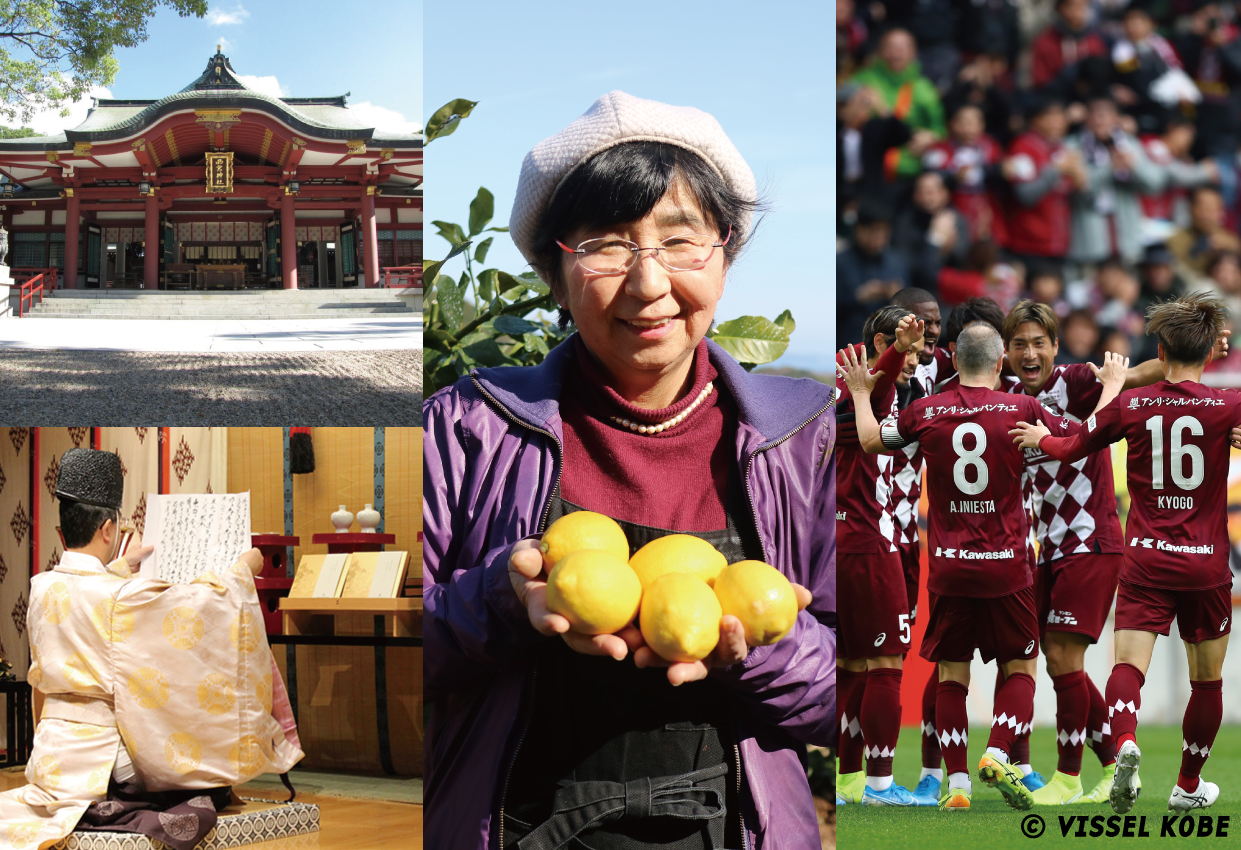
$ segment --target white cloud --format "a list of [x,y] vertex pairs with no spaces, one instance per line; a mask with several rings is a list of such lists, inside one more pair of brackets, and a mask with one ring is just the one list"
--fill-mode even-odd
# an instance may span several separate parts
[[59,110],[47,109],[38,112],[27,122],[21,122],[21,126],[29,126],[41,135],[53,135],[67,129],[73,129],[84,121],[88,112],[92,106],[92,98],[110,99],[112,95],[109,89],[102,87],[93,88],[89,96],[67,105],[68,115],[63,116],[59,114]]
[[248,87],[264,94],[278,98],[283,97],[287,94],[281,86],[275,75],[265,76],[242,75],[238,74],[237,79]]
[[404,135],[420,133],[423,129],[419,122],[408,120],[400,112],[366,102],[362,102],[348,106],[349,111],[355,119],[368,127],[373,127],[377,130]]
[[237,25],[243,23],[244,19],[249,18],[249,13],[239,4],[233,11],[225,11],[221,9],[211,9],[208,13],[206,18],[209,24],[214,26],[231,25]]

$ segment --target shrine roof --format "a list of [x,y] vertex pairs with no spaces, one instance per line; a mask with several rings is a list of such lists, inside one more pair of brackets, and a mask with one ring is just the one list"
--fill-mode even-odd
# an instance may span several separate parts
[[336,141],[362,139],[370,145],[398,148],[417,148],[422,146],[422,134],[405,135],[379,131],[363,123],[347,106],[347,95],[327,97],[277,98],[249,87],[236,76],[227,57],[218,51],[209,61],[203,73],[181,91],[156,100],[113,99],[97,100],[84,121],[76,127],[54,135],[0,140],[0,150],[60,150],[78,142],[101,142],[122,139],[139,133],[168,114],[194,109],[243,109],[264,112],[309,137]]

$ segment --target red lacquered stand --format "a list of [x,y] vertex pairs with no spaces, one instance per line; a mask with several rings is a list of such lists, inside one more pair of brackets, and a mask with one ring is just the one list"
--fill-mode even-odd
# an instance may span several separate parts
[[263,569],[255,579],[256,587],[264,613],[265,631],[269,634],[282,634],[282,618],[278,607],[280,599],[287,596],[294,580],[287,575],[286,553],[288,548],[299,545],[300,537],[274,534],[252,534],[252,545],[261,551],[264,561]]
[[384,551],[385,545],[396,543],[396,535],[384,533],[350,533],[317,533],[312,536],[313,544],[327,544],[329,554],[346,554],[355,552]]

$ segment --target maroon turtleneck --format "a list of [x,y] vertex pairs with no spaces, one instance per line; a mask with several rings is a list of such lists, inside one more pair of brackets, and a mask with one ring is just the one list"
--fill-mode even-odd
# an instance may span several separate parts
[[[705,340],[694,350],[693,386],[676,404],[656,411],[636,407],[621,397],[579,338],[575,337],[575,356],[566,370],[561,402],[564,431],[564,471],[561,484],[562,497],[568,502],[622,520],[653,527],[686,532],[718,531],[726,527],[727,484],[737,421],[735,404],[723,389],[709,360]],[[708,381],[714,381],[714,391],[678,425],[654,435],[638,434],[612,420],[612,416],[654,425],[677,415],[690,406]]]

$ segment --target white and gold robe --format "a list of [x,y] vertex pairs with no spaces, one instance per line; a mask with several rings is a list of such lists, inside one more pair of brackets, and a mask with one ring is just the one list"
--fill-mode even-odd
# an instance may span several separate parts
[[284,773],[303,757],[292,731],[288,736],[273,714],[273,691],[281,703],[285,686],[276,674],[251,571],[240,562],[221,575],[207,573],[190,585],[132,578],[123,559],[105,567],[97,558],[69,551],[55,568],[32,578],[28,614],[32,661],[27,680],[47,697],[25,775],[30,784],[0,795],[0,850],[46,848],[71,833],[90,803],[105,799],[110,777],[137,781],[148,790],[203,789],[241,784],[264,772]]

